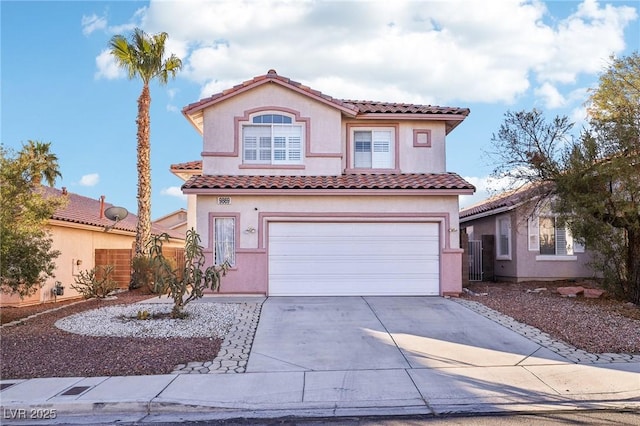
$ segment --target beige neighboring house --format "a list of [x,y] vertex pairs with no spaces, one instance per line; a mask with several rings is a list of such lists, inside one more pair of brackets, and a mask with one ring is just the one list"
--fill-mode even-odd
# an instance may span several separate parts
[[161,227],[179,232],[186,235],[187,227],[187,210],[183,208],[178,210],[161,217],[153,221],[153,224],[157,225]]
[[319,92],[271,71],[185,107],[182,113],[202,136],[202,157],[196,161],[172,165],[171,171],[186,181],[181,189],[188,197],[188,226],[196,229],[201,237],[209,264],[231,263],[231,269],[222,281],[221,293],[244,294],[332,296],[385,295],[456,295],[462,292],[461,264],[463,252],[459,244],[458,199],[461,194],[473,194],[475,188],[459,176],[446,170],[446,138],[469,114],[469,109],[399,103],[340,100]]
[[[591,278],[595,275],[588,265],[592,258],[588,250],[572,237],[570,230],[557,219],[557,215],[552,211],[548,202],[536,203],[539,196],[538,185],[528,185],[521,188],[497,195],[460,211],[460,225],[470,241],[469,274],[472,280],[488,280],[521,282],[526,281],[549,281]],[[474,263],[474,258],[483,260]]]
[[[31,296],[22,299],[16,294],[0,293],[0,306],[22,306],[78,298],[81,296],[70,287],[80,270],[91,270],[97,265],[113,265],[115,269],[113,277],[118,283],[120,288],[127,288],[130,280],[130,262],[134,246],[137,216],[131,213],[123,220],[115,224],[103,214],[111,205],[103,198],[97,200],[69,192],[64,187],[60,190],[43,186],[47,194],[67,197],[68,202],[64,207],[57,210],[50,220],[48,225],[53,241],[52,249],[61,251],[60,256],[53,261],[56,263],[55,278],[49,278],[41,289]],[[153,225],[152,233],[157,235],[166,232],[170,237],[170,242],[166,245],[173,256],[178,256],[184,249],[184,236],[181,232]],[[59,281],[64,288],[63,295],[55,295],[53,289]]]

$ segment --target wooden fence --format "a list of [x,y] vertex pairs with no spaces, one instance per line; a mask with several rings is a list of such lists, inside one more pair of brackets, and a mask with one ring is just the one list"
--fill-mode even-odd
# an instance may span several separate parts
[[[118,288],[124,289],[128,289],[131,279],[131,262],[133,254],[133,249],[95,249],[95,264],[96,268],[110,265],[114,267],[112,275],[112,279],[118,283]],[[163,254],[178,270],[182,270],[185,264],[184,253],[184,249],[176,247],[163,247]]]

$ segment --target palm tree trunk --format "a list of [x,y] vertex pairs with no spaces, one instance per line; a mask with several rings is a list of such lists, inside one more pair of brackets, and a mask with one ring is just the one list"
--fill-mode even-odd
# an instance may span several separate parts
[[137,134],[137,156],[138,190],[137,194],[138,206],[138,218],[136,230],[135,255],[140,257],[144,254],[146,246],[151,237],[151,178],[150,155],[150,106],[151,100],[149,87],[147,83],[144,83],[142,91],[138,99]]
[[627,233],[628,239],[627,264],[628,287],[627,296],[630,301],[636,304],[640,304],[640,231],[635,228],[633,229],[629,229]]

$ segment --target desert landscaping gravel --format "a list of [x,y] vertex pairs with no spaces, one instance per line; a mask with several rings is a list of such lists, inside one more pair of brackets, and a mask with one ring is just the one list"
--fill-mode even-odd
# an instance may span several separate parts
[[[178,337],[210,337],[223,339],[234,320],[238,305],[219,303],[191,303],[185,307],[184,312],[188,315],[186,319],[173,319],[168,317],[171,311],[172,305],[151,305],[147,306],[133,305],[122,305],[108,306],[79,313],[62,318],[54,323],[57,328],[73,333],[90,336],[133,337],[167,338]],[[148,319],[142,320],[137,318],[139,313],[148,314]]]
[[[138,337],[103,337],[87,336],[63,331],[55,326],[56,321],[77,313],[120,304],[129,304],[153,297],[137,292],[120,293],[115,300],[91,300],[68,305],[56,311],[43,313],[14,326],[3,325],[1,332],[0,357],[0,378],[5,379],[48,377],[85,377],[104,376],[170,374],[176,365],[194,361],[205,361],[214,359],[220,348],[223,339],[211,337],[198,337],[186,338],[182,337],[160,338]],[[19,310],[26,316],[43,310],[43,304],[34,307],[16,308],[1,308],[4,324],[20,316]]]
[[[578,285],[576,283],[558,282],[546,283],[532,282],[514,284],[504,283],[472,283],[467,287],[476,294],[463,296],[511,317],[518,321],[540,329],[554,338],[591,353],[617,353],[640,354],[640,306],[630,303],[605,297],[601,299],[590,299],[582,297],[562,297],[557,291],[558,287]],[[585,283],[584,287],[595,286]],[[536,292],[535,289],[546,289]]]

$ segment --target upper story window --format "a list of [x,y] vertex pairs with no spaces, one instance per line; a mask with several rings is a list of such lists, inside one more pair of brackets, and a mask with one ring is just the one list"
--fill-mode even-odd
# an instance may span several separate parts
[[391,169],[395,167],[394,159],[395,145],[395,133],[393,128],[367,129],[358,128],[352,130],[351,138],[352,142],[351,147],[353,155],[353,168],[360,169]]
[[303,159],[303,136],[304,132],[303,125],[295,122],[292,117],[284,114],[269,113],[252,116],[250,123],[244,124],[242,128],[243,152],[243,160],[245,164],[301,164]]
[[284,115],[278,114],[261,114],[263,115],[253,116],[252,122],[257,124],[264,123],[289,124],[292,124],[292,118]]

